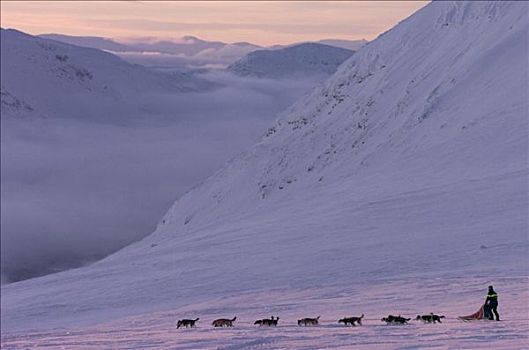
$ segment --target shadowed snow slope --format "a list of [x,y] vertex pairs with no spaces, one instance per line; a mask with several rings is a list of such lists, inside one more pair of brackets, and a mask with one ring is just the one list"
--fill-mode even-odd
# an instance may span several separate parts
[[[527,277],[527,178],[527,138],[528,116],[527,82],[528,2],[433,2],[358,51],[329,80],[296,103],[270,128],[261,142],[178,200],[165,216],[152,235],[91,266],[9,285],[2,288],[2,327],[7,330],[60,326],[155,309],[175,308],[196,302],[258,290],[281,289],[284,294],[308,287],[331,287],[345,290],[356,281],[368,284],[372,281],[485,276],[492,284],[497,277]],[[465,302],[478,300],[467,292]],[[452,302],[447,293],[442,303]]]

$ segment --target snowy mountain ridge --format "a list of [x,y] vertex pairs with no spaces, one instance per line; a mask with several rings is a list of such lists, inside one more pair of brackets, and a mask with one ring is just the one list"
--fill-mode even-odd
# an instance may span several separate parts
[[162,40],[154,38],[138,38],[118,40],[99,37],[93,37],[73,36],[57,34],[44,34],[39,37],[81,46],[91,47],[108,51],[130,62],[149,66],[164,65],[174,65],[183,67],[207,65],[221,65],[225,66],[229,64],[250,52],[262,48],[261,46],[245,42],[230,43],[203,40],[192,36],[186,36],[172,40]]
[[[105,104],[111,109],[118,105],[126,105],[134,109],[139,108],[135,104],[140,95],[155,92],[178,93],[197,91],[210,88],[210,83],[184,73],[164,74],[149,70],[144,67],[128,63],[116,56],[100,50],[66,44],[33,36],[11,29],[1,29],[2,63],[1,67],[2,79],[2,112],[19,115],[18,106],[25,106],[41,116],[53,115],[60,116],[71,114],[79,114],[80,110],[86,110],[86,114],[95,114],[95,108],[102,110]],[[132,110],[120,110],[124,114]],[[70,99],[70,103],[64,102]]]
[[[265,47],[247,42],[226,43],[218,41],[209,41],[191,36],[186,36],[172,40],[162,40],[155,38],[109,39],[111,38],[84,36],[74,36],[58,34],[43,34],[38,37],[80,46],[90,47],[108,51],[133,63],[143,64],[148,66],[165,65],[190,66],[197,67],[226,67],[250,53],[257,50],[275,50],[305,44],[310,44],[310,42],[287,45],[276,45],[269,47]],[[367,40],[350,40],[324,39],[316,42],[316,44],[323,44],[354,51],[366,44]]]
[[116,52],[124,52],[131,51],[134,49],[132,47],[122,43],[113,40],[108,38],[91,36],[73,36],[58,34],[42,34],[37,36],[40,38],[52,40],[78,46],[95,48],[101,50]]
[[[425,301],[440,309],[453,299],[443,291],[445,283],[461,291],[459,304],[473,302],[476,290],[461,284],[458,279],[476,278],[479,285],[509,278],[527,280],[527,235],[527,64],[528,3],[519,2],[433,2],[359,50],[326,82],[286,110],[258,144],[178,200],[160,222],[154,234],[89,267],[13,284],[2,288],[2,324],[9,329],[60,327],[71,321],[79,323],[156,310],[178,309],[194,314],[199,307],[213,315],[220,311],[215,307],[226,297],[246,296],[247,303],[260,293],[281,294],[267,308],[258,303],[243,305],[232,299],[221,309],[248,314],[279,309],[286,313],[307,312],[303,304],[318,303],[311,310],[323,309],[327,300],[340,300],[342,306],[359,311],[355,284],[365,285],[417,281],[417,288],[440,278],[436,292]],[[402,302],[402,296],[386,295],[383,301],[396,309]],[[422,298],[422,291],[410,297]],[[364,300],[376,309],[376,302]],[[344,294],[354,300],[342,301]],[[289,304],[296,295],[297,304]]]

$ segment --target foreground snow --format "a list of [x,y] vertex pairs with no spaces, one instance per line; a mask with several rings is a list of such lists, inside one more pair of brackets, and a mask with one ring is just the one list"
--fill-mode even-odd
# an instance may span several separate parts
[[[200,303],[155,313],[147,313],[110,322],[101,323],[88,327],[71,327],[42,331],[17,332],[2,334],[2,348],[9,349],[46,348],[89,349],[111,348],[116,349],[348,349],[354,348],[369,349],[445,349],[449,348],[466,349],[490,348],[499,349],[521,349],[529,346],[529,334],[527,277],[496,279],[497,285],[507,289],[500,294],[500,310],[503,321],[482,321],[464,322],[456,319],[457,315],[474,312],[483,299],[489,279],[481,277],[457,278],[384,280],[366,285],[361,283],[344,290],[331,287],[293,291],[277,290],[242,294],[236,297],[219,298]],[[417,314],[435,312],[446,316],[442,324],[424,324],[415,320],[404,326],[384,325],[379,318],[390,313],[405,315],[412,318]],[[356,315],[366,313],[363,325],[355,328],[339,325],[336,320],[344,316]],[[280,320],[277,328],[270,328],[253,326],[253,320],[279,314]],[[235,328],[214,329],[210,324],[217,317],[232,317],[236,315]],[[195,329],[175,329],[175,323],[179,318],[200,318]],[[298,327],[296,323],[297,318],[322,316],[319,327]]]

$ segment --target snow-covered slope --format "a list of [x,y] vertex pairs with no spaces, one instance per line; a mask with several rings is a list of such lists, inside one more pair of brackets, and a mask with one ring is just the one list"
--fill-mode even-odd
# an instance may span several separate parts
[[339,65],[349,58],[354,52],[350,50],[322,44],[314,43],[305,43],[274,50],[260,50],[254,51],[227,67],[227,70],[237,75],[244,76],[251,76],[274,79],[281,78],[304,77],[317,75],[326,76],[330,75],[335,72]]
[[[2,113],[18,115],[29,111],[44,116],[60,116],[71,115],[92,117],[102,110],[115,111],[120,106],[119,113],[124,114],[131,111],[120,107],[125,106],[135,111],[139,108],[137,101],[140,95],[154,92],[175,93],[208,89],[209,83],[183,73],[164,74],[149,70],[144,67],[130,64],[111,54],[100,50],[76,46],[36,37],[14,30],[1,29],[1,40]],[[110,116],[100,116],[105,119]]]
[[6,330],[65,326],[158,309],[176,309],[172,315],[216,314],[223,312],[258,317],[279,310],[285,314],[329,312],[328,305],[341,305],[348,310],[379,312],[422,312],[416,308],[467,313],[480,304],[486,284],[490,282],[519,302],[516,312],[528,312],[522,296],[527,295],[528,211],[527,195],[528,105],[528,2],[433,2],[358,51],[329,80],[296,103],[270,128],[261,142],[178,200],[164,217],[153,234],[92,266],[2,287],[2,327]]

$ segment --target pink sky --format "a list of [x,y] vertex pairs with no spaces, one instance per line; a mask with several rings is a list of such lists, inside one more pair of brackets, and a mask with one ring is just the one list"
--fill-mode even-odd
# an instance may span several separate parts
[[154,37],[166,39],[172,39],[187,35],[193,35],[204,39],[228,42],[246,41],[262,45],[281,44],[329,38],[346,39],[366,39],[371,40],[426,4],[426,2],[282,2],[205,2],[193,1],[185,2],[123,1],[94,2],[88,1],[29,1],[25,2],[1,1],[1,24],[3,28],[15,28],[32,34],[55,33],[123,38],[132,37]]

